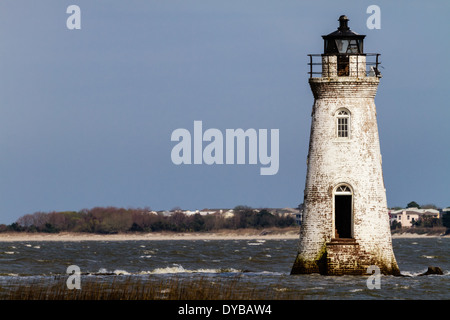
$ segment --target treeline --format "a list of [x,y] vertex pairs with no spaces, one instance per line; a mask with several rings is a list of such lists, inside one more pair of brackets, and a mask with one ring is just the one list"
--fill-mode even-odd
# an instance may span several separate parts
[[0,225],[0,232],[10,231],[27,232],[44,232],[48,233],[69,232],[80,232],[106,234],[129,232],[151,232],[164,231],[187,232],[211,231],[222,229],[285,227],[296,225],[295,220],[292,216],[283,216],[273,215],[266,209],[255,209],[245,206],[239,206],[234,209],[234,216],[227,218],[219,214],[199,215],[201,214],[187,215],[180,211],[175,211],[168,215],[151,213],[149,208],[128,209],[113,207],[98,207],[76,211],[50,212],[38,212],[31,214],[26,214],[10,225]]

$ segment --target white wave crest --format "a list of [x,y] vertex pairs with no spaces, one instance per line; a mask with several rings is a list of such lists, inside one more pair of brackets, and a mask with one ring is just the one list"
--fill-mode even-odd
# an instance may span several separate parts
[[140,273],[143,274],[165,274],[186,273],[238,273],[242,271],[233,268],[221,269],[189,269],[185,269],[183,266],[179,265],[175,265],[171,267],[159,268],[157,268],[153,270],[149,271],[144,271]]
[[128,271],[117,269],[119,270],[114,270],[114,271],[113,273],[117,275],[130,275],[130,273],[126,272]]
[[130,273],[125,270],[117,269],[113,271],[109,271],[105,268],[100,268],[98,272],[93,274],[100,275],[112,275],[110,274],[119,275],[130,275]]

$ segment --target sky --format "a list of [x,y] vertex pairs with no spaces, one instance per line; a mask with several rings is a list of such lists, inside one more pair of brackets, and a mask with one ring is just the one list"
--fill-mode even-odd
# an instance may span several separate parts
[[[107,206],[131,208],[149,207],[154,210],[224,208],[246,205],[258,208],[295,207],[303,201],[312,104],[313,97],[308,84],[308,53],[323,53],[322,35],[336,31],[339,15],[346,14],[352,31],[365,35],[365,52],[380,52],[383,76],[375,99],[388,207],[404,207],[411,201],[443,207],[450,206],[450,58],[449,23],[450,5],[449,1],[317,1],[229,0],[107,1],[101,0],[67,1],[1,0],[0,5],[0,223],[9,224],[26,214],[42,211],[60,211]],[[177,142],[170,139],[173,131],[182,127],[194,135],[194,121],[202,121],[203,131],[213,127],[225,135],[226,129],[279,129],[279,169],[275,175],[260,175],[261,164],[174,164],[170,155]],[[369,29],[366,23],[371,14],[365,11],[370,4],[380,7],[380,29]],[[71,4],[80,7],[80,29],[68,29],[67,22],[74,12],[66,10]]]

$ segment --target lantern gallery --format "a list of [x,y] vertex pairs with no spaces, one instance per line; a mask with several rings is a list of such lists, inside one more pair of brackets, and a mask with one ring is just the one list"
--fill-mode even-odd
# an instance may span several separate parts
[[[171,156],[172,162],[177,165],[184,164],[206,164],[210,165],[215,164],[246,164],[246,158],[248,158],[248,164],[255,164],[259,163],[265,166],[260,168],[260,175],[273,175],[277,174],[279,167],[279,129],[270,129],[270,156],[268,145],[267,129],[261,129],[257,130],[250,128],[245,131],[242,129],[226,129],[225,136],[225,151],[224,148],[224,136],[219,129],[210,128],[203,132],[202,121],[194,121],[194,129],[192,138],[189,130],[180,128],[173,131],[171,137],[171,141],[179,141],[172,149]],[[193,162],[191,156],[193,143]],[[207,145],[203,146],[203,142],[209,142]]]

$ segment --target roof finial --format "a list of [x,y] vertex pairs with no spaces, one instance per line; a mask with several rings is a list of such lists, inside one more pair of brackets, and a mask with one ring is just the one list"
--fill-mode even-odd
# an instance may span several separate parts
[[338,30],[343,31],[347,31],[349,30],[348,23],[349,19],[345,15],[341,15],[338,20],[340,23]]

